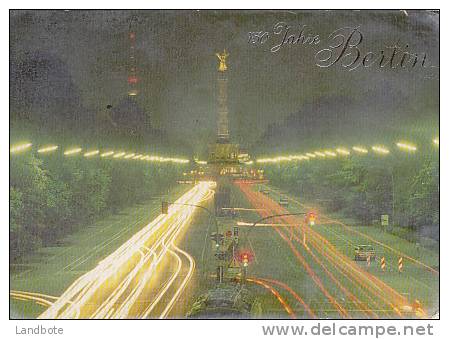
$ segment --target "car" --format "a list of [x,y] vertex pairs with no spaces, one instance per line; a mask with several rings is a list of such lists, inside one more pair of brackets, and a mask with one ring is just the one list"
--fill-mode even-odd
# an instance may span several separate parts
[[366,261],[369,256],[371,261],[376,259],[376,253],[374,248],[370,245],[359,245],[354,248],[355,253],[354,254],[354,260],[357,261]]

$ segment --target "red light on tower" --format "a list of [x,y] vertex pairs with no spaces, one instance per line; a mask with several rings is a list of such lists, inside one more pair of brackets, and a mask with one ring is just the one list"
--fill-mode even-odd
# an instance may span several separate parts
[[138,93],[137,85],[140,79],[137,77],[136,54],[135,56],[136,35],[135,30],[131,27],[133,26],[133,22],[137,17],[133,17],[130,22],[129,27],[129,34],[128,32],[130,50],[129,51],[129,71],[127,80],[128,84],[128,96],[136,96]]
[[137,76],[129,76],[128,79],[128,83],[131,84],[137,84],[138,80]]

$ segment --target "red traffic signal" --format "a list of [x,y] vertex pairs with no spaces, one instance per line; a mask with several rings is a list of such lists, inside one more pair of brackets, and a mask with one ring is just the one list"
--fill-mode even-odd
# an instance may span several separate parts
[[305,219],[306,223],[311,224],[309,225],[314,225],[316,220],[316,216],[317,217],[315,212],[308,212]]
[[254,257],[252,252],[248,251],[243,251],[239,253],[238,258],[239,262],[243,263],[246,267],[248,264],[248,263],[252,262],[253,258]]

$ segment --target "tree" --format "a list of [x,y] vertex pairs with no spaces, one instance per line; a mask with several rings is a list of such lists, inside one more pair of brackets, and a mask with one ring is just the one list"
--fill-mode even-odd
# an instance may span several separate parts
[[435,226],[439,225],[439,170],[435,161],[433,162],[429,160],[425,162],[419,172],[411,179],[411,195],[409,201],[410,224],[415,228],[422,226]]

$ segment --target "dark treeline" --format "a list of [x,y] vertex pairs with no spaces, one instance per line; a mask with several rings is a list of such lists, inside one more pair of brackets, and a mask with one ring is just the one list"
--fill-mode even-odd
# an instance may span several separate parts
[[430,237],[439,241],[439,159],[437,150],[431,150],[420,153],[427,155],[393,153],[387,156],[359,156],[335,159],[316,159],[309,161],[280,163],[265,166],[266,175],[273,184],[297,195],[304,201],[312,202],[328,212],[338,212],[365,225],[379,223],[382,214],[388,214],[390,218],[390,226],[394,222],[394,227],[390,227],[390,231],[409,237],[415,240],[422,236]]
[[39,156],[35,151],[11,155],[10,160],[10,253],[13,260],[42,246],[57,243],[58,239],[98,217],[164,193],[174,184],[185,165],[165,163],[151,163],[144,161],[136,161],[113,159],[91,158],[87,159],[81,156],[65,157],[61,154],[51,154]]

